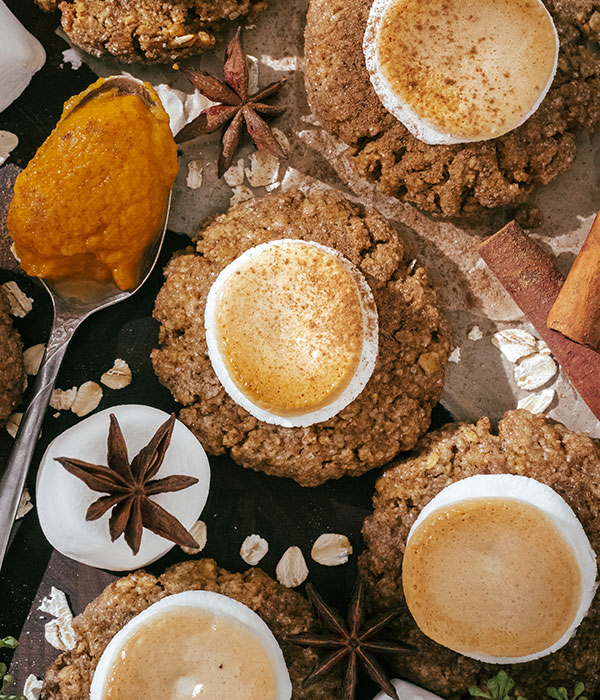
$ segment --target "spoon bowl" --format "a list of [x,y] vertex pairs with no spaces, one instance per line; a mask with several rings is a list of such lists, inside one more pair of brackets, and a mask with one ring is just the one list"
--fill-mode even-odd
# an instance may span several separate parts
[[[23,416],[8,464],[0,482],[0,568],[7,549],[11,531],[43,419],[65,351],[75,331],[81,323],[94,313],[129,298],[145,283],[156,265],[166,233],[172,193],[170,190],[165,207],[163,220],[151,243],[147,247],[141,262],[137,285],[130,290],[121,290],[112,282],[101,283],[89,280],[70,278],[59,280],[40,280],[52,299],[54,318],[44,357],[37,375],[33,396]],[[155,101],[142,82],[125,76],[114,76],[88,93],[74,108],[72,113],[98,95],[114,90],[119,95],[134,95],[140,97],[149,109],[156,105]]]

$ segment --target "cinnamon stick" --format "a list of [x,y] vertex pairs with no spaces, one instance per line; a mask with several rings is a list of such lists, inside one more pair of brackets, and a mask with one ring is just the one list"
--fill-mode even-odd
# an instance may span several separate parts
[[600,354],[589,348],[573,341],[547,326],[548,315],[559,294],[565,280],[556,268],[551,257],[540,248],[524,232],[516,222],[511,222],[497,233],[478,246],[480,254],[549,347],[579,393],[596,417],[600,420]]
[[600,349],[600,215],[595,219],[587,238],[577,257],[557,298],[549,313],[547,323],[548,327],[560,332],[572,340],[595,349]]

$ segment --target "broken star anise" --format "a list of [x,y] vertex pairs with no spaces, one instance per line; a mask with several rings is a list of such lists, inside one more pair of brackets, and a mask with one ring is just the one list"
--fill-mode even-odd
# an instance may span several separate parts
[[253,95],[249,95],[249,70],[242,43],[241,28],[238,29],[234,37],[228,45],[224,67],[224,80],[203,71],[186,68],[181,71],[201,94],[217,104],[206,109],[176,135],[176,142],[181,143],[215,131],[222,126],[221,149],[218,162],[218,174],[220,178],[230,167],[238,148],[244,125],[258,149],[268,152],[279,158],[287,158],[286,153],[275,137],[271,128],[261,116],[278,116],[285,112],[285,107],[267,104],[263,102],[278,92],[285,82],[285,78],[272,83]]
[[113,542],[123,534],[134,554],[138,554],[144,527],[160,536],[182,546],[197,547],[197,543],[192,536],[176,518],[149,497],[160,493],[180,491],[196,483],[199,479],[182,475],[174,475],[159,479],[153,479],[159,470],[170,442],[175,422],[174,414],[156,431],[150,442],[129,462],[126,444],[116,416],[111,413],[108,439],[107,466],[96,465],[76,459],[62,457],[56,459],[68,472],[82,480],[93,491],[107,494],[90,505],[85,520],[96,521],[112,508],[108,529]]
[[404,653],[415,649],[407,644],[376,640],[372,637],[394,619],[402,610],[397,608],[381,614],[371,620],[365,621],[365,582],[363,577],[359,576],[354,589],[346,621],[339,615],[337,611],[326,604],[311,584],[307,584],[306,591],[308,597],[322,621],[331,633],[324,635],[302,634],[289,634],[284,637],[285,641],[300,645],[334,650],[319,663],[304,680],[304,686],[312,685],[321,679],[343,660],[347,661],[343,690],[343,700],[353,700],[356,689],[359,662],[374,682],[393,700],[398,700],[397,692],[387,677],[384,670],[375,658],[374,654]]

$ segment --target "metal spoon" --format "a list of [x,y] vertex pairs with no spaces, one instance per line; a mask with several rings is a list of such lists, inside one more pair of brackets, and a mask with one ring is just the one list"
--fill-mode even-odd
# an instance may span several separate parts
[[[45,413],[58,372],[68,344],[78,326],[93,313],[127,299],[141,287],[150,275],[158,259],[166,231],[171,199],[170,192],[161,229],[146,250],[140,269],[139,283],[135,289],[128,291],[119,290],[113,283],[84,282],[67,280],[55,282],[40,280],[52,298],[54,319],[44,358],[37,375],[33,397],[23,416],[8,464],[0,482],[0,568],[3,561],[25,481]],[[120,95],[137,95],[149,106],[153,106],[155,102],[142,83],[132,78],[118,76],[108,79],[85,97],[80,106],[99,94],[116,89]]]

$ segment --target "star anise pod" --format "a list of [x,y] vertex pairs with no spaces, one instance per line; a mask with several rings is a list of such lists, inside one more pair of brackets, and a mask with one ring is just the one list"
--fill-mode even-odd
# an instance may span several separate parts
[[218,172],[219,178],[228,170],[238,149],[241,136],[245,125],[258,150],[266,151],[279,158],[287,158],[286,153],[275,137],[270,127],[260,115],[269,116],[278,116],[285,112],[285,107],[267,104],[263,102],[277,93],[286,82],[285,78],[272,83],[253,95],[249,95],[249,74],[247,60],[242,43],[241,27],[228,45],[224,67],[224,80],[203,71],[186,68],[181,71],[201,94],[217,104],[206,109],[176,135],[176,142],[180,143],[191,140],[201,135],[211,133],[222,127],[221,148],[218,164]]
[[92,522],[103,516],[108,510],[113,509],[109,521],[109,532],[113,542],[123,534],[134,554],[138,553],[144,528],[181,546],[198,547],[192,536],[176,518],[149,497],[162,493],[180,491],[198,482],[197,478],[181,475],[174,475],[159,479],[153,479],[161,467],[166,452],[170,443],[175,422],[174,414],[158,429],[150,441],[130,462],[128,458],[126,443],[116,416],[111,413],[108,439],[107,466],[93,464],[76,459],[62,457],[56,459],[67,471],[80,479],[92,490],[107,494],[90,505],[85,519]]
[[414,651],[413,647],[407,644],[376,640],[372,637],[392,621],[402,610],[397,608],[381,614],[365,622],[365,582],[363,577],[359,577],[355,586],[348,612],[346,622],[336,610],[326,604],[311,584],[307,584],[306,593],[321,620],[331,633],[326,635],[296,634],[285,635],[284,640],[300,645],[334,650],[319,663],[304,680],[304,686],[310,686],[317,682],[342,661],[346,659],[347,665],[344,679],[343,700],[353,700],[356,689],[359,662],[374,682],[393,700],[399,700],[395,689],[389,680],[384,670],[375,658],[374,654],[393,654]]

